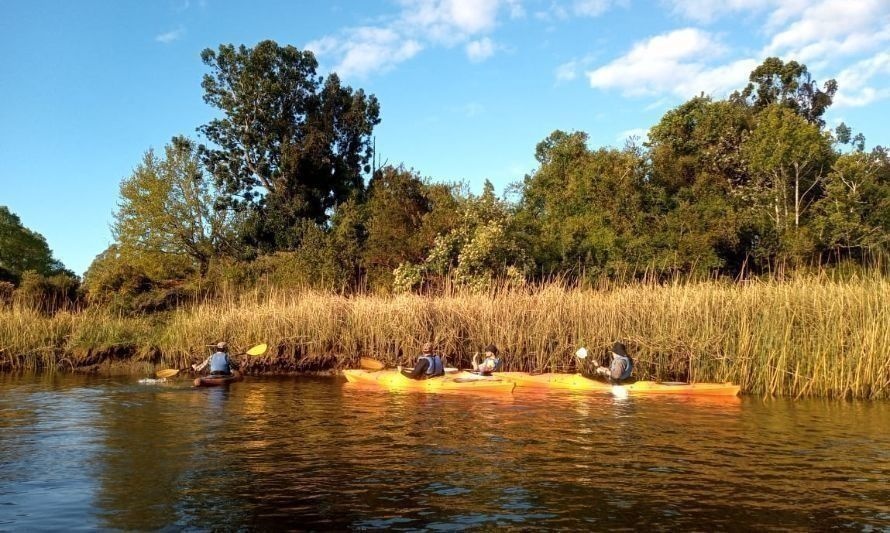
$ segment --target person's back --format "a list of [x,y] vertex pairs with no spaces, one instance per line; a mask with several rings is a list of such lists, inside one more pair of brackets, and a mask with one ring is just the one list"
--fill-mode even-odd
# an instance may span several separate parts
[[594,371],[589,373],[583,369],[581,373],[587,377],[607,379],[611,384],[620,384],[630,379],[633,369],[633,360],[627,355],[625,345],[620,342],[615,342],[610,352],[611,356],[609,367],[601,366],[596,367]]
[[412,370],[402,370],[401,373],[407,377],[418,380],[444,375],[444,365],[440,356],[434,352],[432,343],[428,342],[423,345],[421,354],[415,366]]
[[233,366],[229,359],[227,345],[224,341],[217,344],[217,351],[210,358],[210,375],[231,375]]

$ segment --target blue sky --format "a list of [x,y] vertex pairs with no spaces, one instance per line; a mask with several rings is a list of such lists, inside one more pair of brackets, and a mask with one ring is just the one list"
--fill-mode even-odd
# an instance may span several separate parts
[[79,274],[113,241],[109,227],[117,203],[120,179],[128,176],[149,147],[160,149],[177,133],[197,137],[196,128],[216,115],[202,100],[200,50],[226,43],[253,45],[266,38],[316,51],[323,74],[336,70],[348,84],[378,95],[382,121],[375,134],[380,159],[410,167],[435,180],[466,180],[476,192],[487,177],[499,191],[535,168],[534,146],[555,129],[587,131],[593,146],[622,146],[627,135],[642,135],[669,109],[702,92],[720,98],[745,84],[748,73],[768,55],[805,62],[816,81],[836,78],[841,88],[826,118],[831,127],[842,120],[867,137],[867,147],[890,145],[890,0],[521,0],[257,1],[186,0],[78,2],[5,0],[0,7],[0,203],[19,215],[25,225],[43,234],[59,260]]

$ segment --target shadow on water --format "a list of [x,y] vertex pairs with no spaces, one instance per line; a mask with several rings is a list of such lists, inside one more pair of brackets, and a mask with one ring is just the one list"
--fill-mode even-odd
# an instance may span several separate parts
[[168,385],[143,386],[132,380],[74,376],[0,376],[0,529],[207,529],[245,526],[260,529],[418,529],[500,528],[763,530],[890,527],[890,404],[752,399],[709,400],[635,397],[619,399],[599,394],[540,394],[516,390],[513,395],[395,394],[351,388],[336,379],[252,378],[227,388],[192,389],[184,379]]

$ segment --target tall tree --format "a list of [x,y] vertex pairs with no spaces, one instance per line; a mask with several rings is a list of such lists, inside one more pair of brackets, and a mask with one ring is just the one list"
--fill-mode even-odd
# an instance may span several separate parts
[[266,40],[253,47],[221,45],[217,51],[205,49],[201,58],[211,70],[203,79],[204,101],[224,112],[224,117],[213,120],[199,129],[214,146],[202,148],[204,163],[228,195],[231,205],[251,208],[261,213],[255,232],[258,245],[268,248],[295,248],[299,243],[301,218],[320,224],[327,222],[331,208],[364,188],[362,173],[369,171],[372,128],[379,123],[379,105],[375,96],[341,85],[336,73],[324,78],[316,75],[317,63],[313,53]]
[[120,186],[120,199],[113,230],[123,256],[134,255],[159,263],[166,263],[186,259],[202,274],[206,272],[212,258],[228,250],[233,239],[233,216],[231,210],[217,208],[219,193],[204,174],[193,142],[183,137],[176,137],[165,147],[163,159],[150,150],[145,154],[143,160],[130,177],[123,180]]
[[750,82],[740,94],[733,95],[750,102],[756,109],[761,110],[773,105],[780,105],[790,109],[808,121],[821,127],[825,124],[821,117],[830,105],[837,90],[837,82],[832,79],[828,80],[821,89],[811,77],[806,66],[795,61],[784,62],[777,57],[769,57],[749,75]]
[[42,235],[23,226],[19,217],[13,213],[5,206],[0,206],[0,281],[6,280],[15,283],[19,282],[23,273],[30,270],[44,276],[66,273],[73,276],[70,272],[66,271],[61,263],[53,257],[45,239]]
[[742,151],[753,177],[748,190],[753,203],[768,219],[779,241],[779,252],[789,252],[793,246],[795,255],[811,251],[801,230],[804,226],[804,217],[816,200],[822,196],[823,179],[832,166],[835,154],[831,147],[830,135],[785,107],[774,104],[758,114],[757,123],[742,147]]

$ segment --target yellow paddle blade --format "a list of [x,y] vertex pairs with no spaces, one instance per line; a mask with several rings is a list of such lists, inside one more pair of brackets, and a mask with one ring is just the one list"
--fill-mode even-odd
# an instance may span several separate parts
[[264,343],[255,346],[247,350],[246,353],[253,356],[261,355],[265,353],[267,349],[267,345]]
[[375,359],[364,357],[360,358],[360,364],[361,368],[369,370],[382,370],[385,366],[383,363]]
[[179,369],[163,369],[156,372],[156,376],[159,378],[167,378],[175,376],[179,373]]

